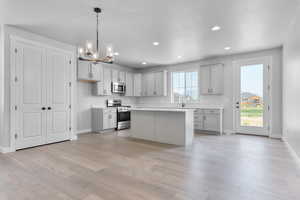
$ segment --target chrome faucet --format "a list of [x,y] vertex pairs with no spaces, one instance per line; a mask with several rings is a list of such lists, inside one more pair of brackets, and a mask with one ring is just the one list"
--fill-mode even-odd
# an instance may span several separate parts
[[185,103],[180,103],[179,102],[178,107],[184,108],[186,105]]

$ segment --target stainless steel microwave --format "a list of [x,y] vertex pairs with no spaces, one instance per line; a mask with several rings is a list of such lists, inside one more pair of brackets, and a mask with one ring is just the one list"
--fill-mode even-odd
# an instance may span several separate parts
[[121,82],[112,82],[112,89],[111,87],[112,93],[121,94],[125,94],[126,90],[126,86],[125,83]]

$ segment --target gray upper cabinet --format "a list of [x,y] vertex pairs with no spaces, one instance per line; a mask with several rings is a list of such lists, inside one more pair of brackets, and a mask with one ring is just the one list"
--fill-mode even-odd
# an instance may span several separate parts
[[143,74],[142,88],[142,96],[167,96],[167,71],[163,70],[165,71],[152,72]]
[[200,87],[200,94],[205,95],[219,95],[223,94],[224,87],[223,89],[224,81],[224,65],[222,64],[212,64],[214,65],[209,65],[201,66],[200,69],[200,75],[199,79]]
[[128,96],[134,96],[134,87],[133,83],[134,85],[133,81],[134,82],[133,78],[133,74],[129,72],[126,72],[126,91],[125,95]]
[[125,73],[124,71],[120,71],[115,69],[112,69],[112,82],[125,82]]
[[102,67],[101,72],[102,70],[102,76],[101,81],[97,81],[94,85],[93,83],[93,87],[92,91],[93,95],[100,96],[106,96],[111,95],[111,71],[110,69],[106,67]]
[[85,61],[78,61],[77,78],[81,81],[86,81],[93,82],[102,81],[103,73],[103,69],[102,65],[98,63],[94,63]]
[[121,82],[125,83],[125,72],[123,71],[119,71],[118,82]]
[[154,96],[167,96],[167,71],[164,70],[164,71],[155,72],[154,75]]
[[133,95],[137,97],[142,96],[142,74],[138,73],[135,73],[133,76]]
[[103,73],[104,74],[103,79],[103,95],[109,95],[113,94],[111,92],[111,87],[112,79],[111,70],[108,68],[104,68]]

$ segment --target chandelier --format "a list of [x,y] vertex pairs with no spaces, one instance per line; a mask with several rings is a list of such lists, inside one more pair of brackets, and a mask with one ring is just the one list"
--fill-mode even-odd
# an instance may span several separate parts
[[85,48],[80,47],[78,50],[78,59],[80,60],[94,62],[99,62],[112,64],[114,60],[114,54],[112,46],[107,46],[106,49],[106,56],[101,58],[100,59],[99,42],[99,13],[101,13],[101,9],[97,7],[93,9],[96,14],[96,24],[97,22],[96,31],[96,49],[93,48],[93,44],[92,43],[88,41]]

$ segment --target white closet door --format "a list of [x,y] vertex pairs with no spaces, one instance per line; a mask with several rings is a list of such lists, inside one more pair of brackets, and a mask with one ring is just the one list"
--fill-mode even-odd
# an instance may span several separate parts
[[14,67],[16,77],[14,82],[15,92],[15,101],[16,105],[12,105],[16,111],[15,118],[16,133],[15,134],[16,142],[15,144],[17,149],[25,148],[40,145],[45,143],[46,128],[46,115],[47,111],[41,108],[46,107],[46,98],[45,55],[43,48],[32,44],[19,41],[14,41],[14,44],[11,49],[12,59],[12,67]]
[[49,49],[47,52],[47,87],[47,138],[46,142],[51,143],[70,139],[70,94],[70,79],[71,69],[70,56],[63,52]]

